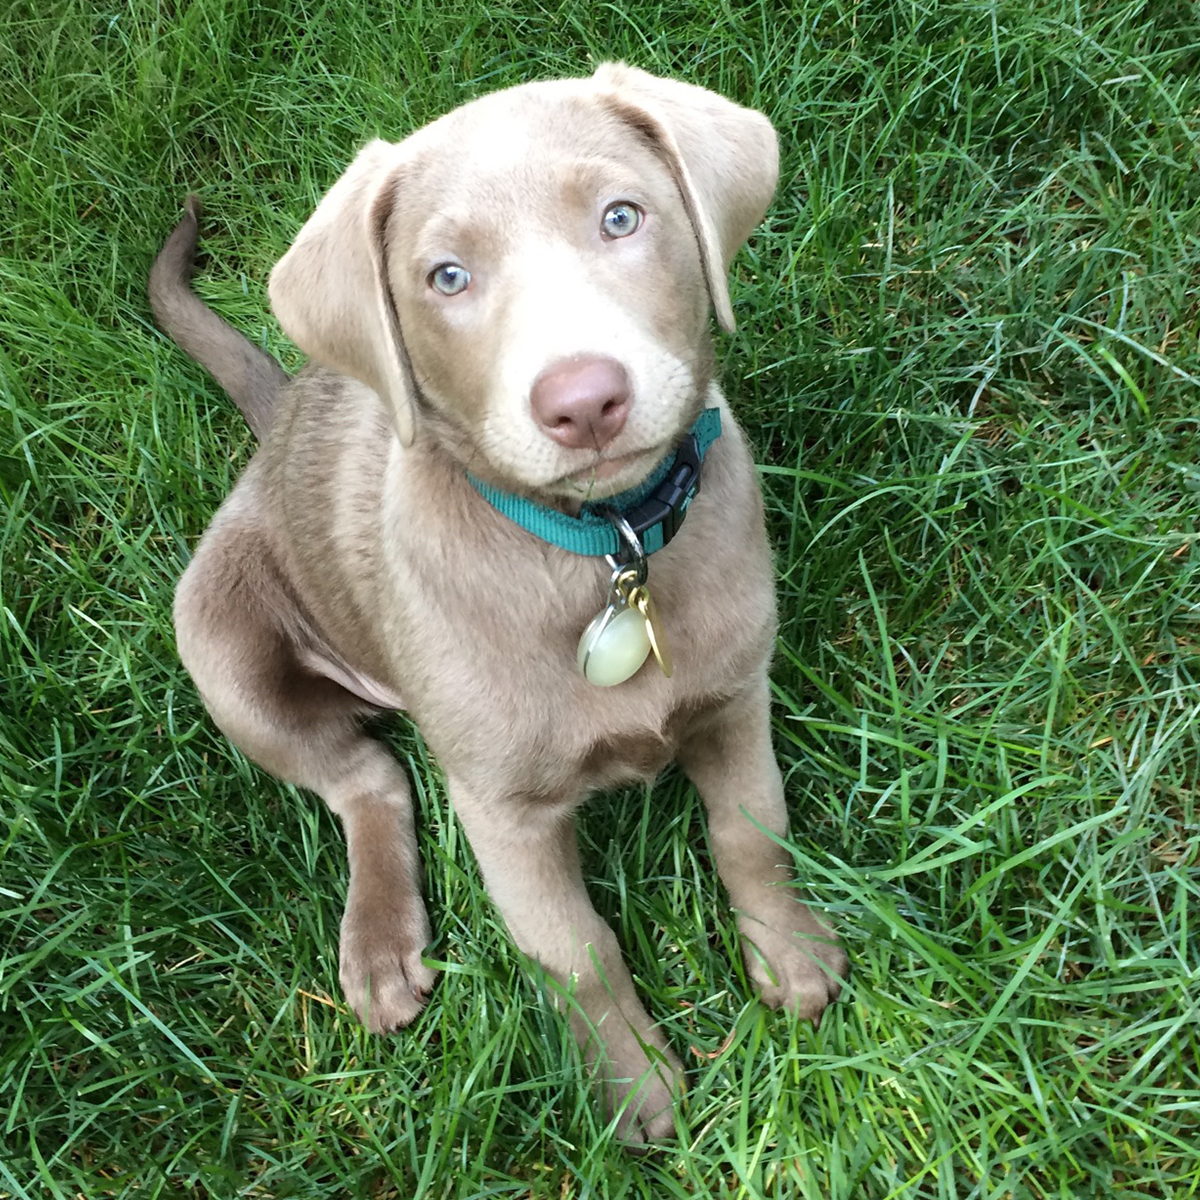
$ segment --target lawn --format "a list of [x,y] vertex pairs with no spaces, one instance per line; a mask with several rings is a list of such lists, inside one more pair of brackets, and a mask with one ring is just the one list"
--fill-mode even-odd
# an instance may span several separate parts
[[[594,5],[526,0],[367,3],[261,0],[8,3],[0,51],[0,1198],[448,1197],[1025,1198],[1200,1196],[1200,344],[1200,13],[1184,0],[812,0]],[[242,329],[297,366],[266,305],[265,278],[323,191],[368,137],[398,138],[466,98],[516,82],[588,70],[611,56],[708,86],[769,113],[785,149],[777,202],[732,269],[738,334],[718,341],[727,392],[757,451],[780,580],[775,729],[794,817],[790,851],[814,898],[838,923],[854,967],[843,998],[816,1029],[762,1008],[746,981],[694,794],[678,775],[592,803],[581,828],[595,903],[616,928],[646,1003],[690,1066],[689,1098],[675,1139],[649,1158],[627,1157],[596,1112],[576,1049],[529,967],[510,946],[419,736],[399,721],[387,733],[415,779],[440,981],[422,1018],[395,1039],[367,1036],[339,997],[336,942],[346,876],[340,830],[315,798],[280,785],[245,762],[212,727],[172,648],[170,593],[197,538],[254,447],[230,402],[151,325],[143,280],[189,189],[208,206],[200,291]]]

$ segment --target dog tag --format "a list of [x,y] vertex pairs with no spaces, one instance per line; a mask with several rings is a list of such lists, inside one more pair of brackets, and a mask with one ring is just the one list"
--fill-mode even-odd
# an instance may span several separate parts
[[656,606],[648,588],[644,585],[631,590],[628,597],[629,604],[638,611],[644,621],[650,648],[664,675],[669,678],[673,675],[673,662]]
[[597,686],[608,687],[624,682],[640,669],[650,652],[651,642],[646,621],[640,610],[630,605],[630,597],[636,589],[637,569],[619,566],[614,569],[605,608],[589,622],[580,639],[577,657],[578,668],[585,679]]
[[596,686],[609,687],[626,681],[640,669],[652,649],[646,621],[639,610],[628,606],[622,596],[617,603],[609,605],[589,622],[580,640],[577,659],[579,668],[585,679]]

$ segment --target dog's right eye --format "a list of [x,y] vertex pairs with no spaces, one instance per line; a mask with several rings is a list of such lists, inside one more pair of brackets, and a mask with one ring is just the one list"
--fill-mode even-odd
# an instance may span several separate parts
[[604,212],[601,222],[601,231],[603,236],[610,240],[627,237],[634,233],[641,225],[643,214],[639,207],[628,201],[620,201],[609,206]]
[[435,268],[428,277],[429,285],[435,290],[444,295],[451,296],[461,293],[468,287],[471,277],[469,272],[463,267],[456,263],[444,263]]

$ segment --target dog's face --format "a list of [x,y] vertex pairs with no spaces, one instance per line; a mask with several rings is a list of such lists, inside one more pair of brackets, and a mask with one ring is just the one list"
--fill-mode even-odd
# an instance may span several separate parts
[[311,356],[365,381],[391,403],[401,439],[433,438],[476,474],[509,489],[562,499],[601,498],[636,485],[673,446],[698,413],[712,367],[706,320],[711,299],[725,325],[732,325],[725,285],[726,264],[765,209],[775,184],[776,154],[773,132],[764,118],[707,92],[621,67],[604,67],[591,79],[526,85],[476,100],[395,145],[369,145],[325,199],[272,276],[272,300],[285,328]]
[[[384,236],[389,280],[418,392],[477,473],[538,492],[564,495],[608,494],[639,482],[694,419],[710,373],[706,287],[697,243],[677,188],[664,166],[627,126],[578,97],[531,104],[526,96],[500,93],[481,123],[469,109],[452,115],[443,136],[456,152],[417,151],[412,182],[401,176]],[[591,404],[578,398],[597,375]],[[606,364],[580,376],[578,362]],[[603,405],[622,410],[607,420]]]

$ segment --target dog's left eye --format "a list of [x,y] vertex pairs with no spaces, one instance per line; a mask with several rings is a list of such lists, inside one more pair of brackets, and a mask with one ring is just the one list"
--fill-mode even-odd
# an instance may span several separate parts
[[626,237],[633,233],[639,228],[642,218],[641,209],[629,202],[619,202],[609,206],[605,211],[602,218],[601,227],[604,236],[611,239]]
[[451,296],[461,293],[468,287],[471,277],[469,272],[459,264],[453,263],[444,263],[435,268],[430,274],[428,278],[429,285],[435,290],[444,295]]

